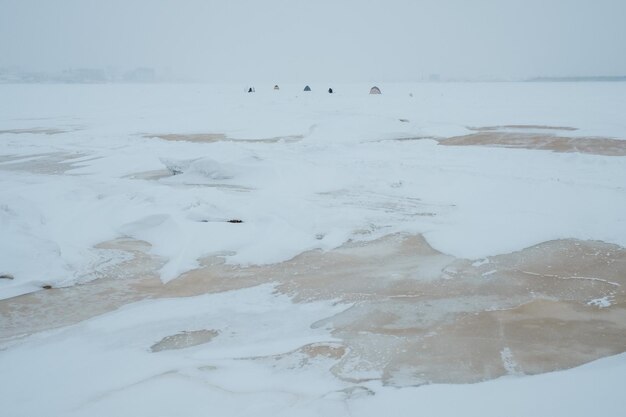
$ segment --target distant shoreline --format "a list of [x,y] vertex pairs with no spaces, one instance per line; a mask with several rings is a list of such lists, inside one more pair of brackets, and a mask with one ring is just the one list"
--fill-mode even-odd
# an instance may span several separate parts
[[[442,84],[465,83],[564,83],[597,82],[626,82],[626,75],[624,76],[583,76],[561,77],[537,77],[522,79],[445,79],[434,81],[426,80],[404,81],[392,81],[391,84]],[[69,80],[47,79],[36,80],[28,79],[4,79],[0,78],[0,85],[137,85],[180,84],[211,84],[248,85],[244,82],[232,82],[216,83],[208,81],[196,80],[153,80],[139,81],[117,80]],[[368,83],[363,81],[359,81],[355,83]]]
[[526,82],[622,82],[626,81],[626,76],[574,76],[570,77],[537,77],[531,78],[526,80]]

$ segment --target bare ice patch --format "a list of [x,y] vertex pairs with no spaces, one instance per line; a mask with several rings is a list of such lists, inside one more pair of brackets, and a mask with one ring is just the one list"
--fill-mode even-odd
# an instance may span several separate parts
[[499,126],[475,128],[470,129],[476,132],[468,135],[439,139],[439,144],[447,146],[483,146],[545,150],[568,153],[573,152],[610,156],[626,156],[626,140],[598,137],[568,137],[561,134],[564,132],[577,130],[573,128],[525,125],[514,125],[512,126]]
[[209,342],[219,334],[219,331],[208,329],[210,330],[206,330],[185,331],[165,337],[158,342],[152,345],[149,349],[153,352],[158,352],[166,350],[182,349],[204,344]]
[[70,132],[70,130],[64,130],[56,128],[42,128],[36,127],[38,128],[16,129],[0,130],[0,134],[32,134],[55,135]]
[[[242,357],[288,370],[302,367],[321,366],[340,380],[358,384],[374,379],[390,385],[417,385],[427,383],[476,382],[511,374],[533,374],[573,367],[598,358],[623,352],[626,344],[626,250],[618,246],[594,241],[564,240],[546,242],[517,252],[490,257],[488,262],[457,258],[436,251],[419,235],[390,235],[372,242],[350,243],[331,251],[309,251],[279,264],[242,267],[226,264],[219,255],[201,260],[201,267],[163,285],[157,273],[163,261],[148,254],[149,246],[125,241],[110,242],[105,248],[125,248],[133,253],[133,258],[111,269],[100,279],[82,285],[40,292],[0,301],[0,343],[7,343],[22,335],[78,322],[139,300],[150,298],[173,298],[237,290],[272,282],[276,292],[304,305],[317,301],[338,302],[346,306],[339,312],[308,325],[315,329],[328,329],[334,338],[331,342],[304,343],[295,349],[262,357]],[[180,349],[206,343],[217,335],[215,327],[202,327],[206,330],[171,333],[151,345],[153,351]]]
[[28,172],[38,174],[57,175],[64,174],[68,171],[82,166],[85,161],[84,159],[87,155],[83,153],[67,152],[52,152],[48,153],[25,156],[7,156],[0,158],[0,170],[9,171],[17,171]]

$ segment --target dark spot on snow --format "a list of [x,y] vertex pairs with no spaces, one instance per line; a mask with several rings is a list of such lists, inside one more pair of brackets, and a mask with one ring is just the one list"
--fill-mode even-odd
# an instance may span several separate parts
[[399,118],[399,121],[405,123],[409,123],[410,121],[409,119],[405,119],[401,118],[400,120]]
[[243,223],[243,221],[239,219],[231,219],[226,221],[229,223]]
[[50,285],[44,285],[40,288],[48,290],[53,288],[52,287],[51,285]]
[[14,276],[10,274],[0,274],[0,279],[14,280]]

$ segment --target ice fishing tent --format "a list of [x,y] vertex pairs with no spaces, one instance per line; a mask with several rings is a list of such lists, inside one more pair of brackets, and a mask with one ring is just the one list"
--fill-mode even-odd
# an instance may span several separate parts
[[275,90],[279,90],[279,86],[277,85],[275,85],[273,89]]
[[303,91],[311,91],[311,89],[308,85],[306,86],[305,87]]
[[381,94],[381,90],[377,87],[375,86],[371,88],[370,93],[371,94]]

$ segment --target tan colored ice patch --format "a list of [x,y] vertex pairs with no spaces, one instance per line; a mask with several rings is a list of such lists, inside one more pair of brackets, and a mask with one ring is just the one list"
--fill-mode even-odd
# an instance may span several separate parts
[[335,359],[339,359],[344,356],[346,352],[346,348],[343,346],[338,344],[320,343],[315,343],[304,346],[298,350],[310,358],[323,357]]
[[150,347],[150,350],[155,353],[166,350],[174,350],[187,348],[208,343],[219,334],[219,331],[210,329],[204,330],[187,331],[183,331],[179,333],[165,337]]
[[439,139],[439,144],[447,146],[484,146],[544,150],[549,150],[554,152],[569,153],[574,152],[610,156],[626,156],[626,140],[597,137],[571,137],[559,136],[554,132],[576,130],[572,128],[543,126],[510,125],[480,128],[472,128],[476,133],[455,137]]
[[[594,310],[579,303],[538,299],[508,310],[501,310],[459,313],[452,322],[443,321],[426,332],[393,342],[389,349],[389,359],[384,362],[382,377],[386,382],[394,384],[398,374],[411,378],[418,383],[443,382],[476,382],[510,374],[534,374],[572,367],[602,357],[623,352],[626,347],[626,311],[623,306],[605,311]],[[357,359],[368,357],[366,352]],[[356,340],[357,345],[363,345],[363,341]]]
[[352,242],[332,251],[309,251],[281,264],[244,267],[225,264],[223,254],[204,258],[201,267],[163,285],[155,274],[163,262],[148,255],[146,245],[133,241],[110,242],[106,248],[126,249],[134,254],[133,259],[108,271],[102,279],[79,286],[51,290],[0,301],[0,340],[10,340],[18,335],[69,324],[112,310],[122,305],[145,298],[180,297],[238,289],[266,283],[275,283],[277,291],[292,296],[295,301],[328,300],[352,304],[345,311],[311,325],[330,329],[336,341],[303,346],[294,351],[271,357],[241,359],[263,361],[277,367],[293,368],[323,362],[336,377],[352,382],[379,379],[388,384],[403,386],[434,382],[474,382],[510,374],[531,374],[567,368],[626,350],[626,249],[602,242],[571,240],[550,241],[517,252],[476,260],[460,259],[435,251],[422,236],[392,235],[370,242]]
[[0,134],[36,134],[53,135],[70,132],[68,130],[64,130],[53,128],[31,128],[27,129],[16,129],[0,130]]
[[575,131],[579,129],[573,127],[559,126],[537,125],[523,125],[505,125],[495,126],[477,127],[473,127],[469,128],[470,130],[481,131],[498,131],[510,129],[529,130],[536,130],[559,131]]
[[82,161],[77,163],[76,159],[83,158],[87,155],[67,152],[53,152],[48,153],[25,156],[19,156],[13,155],[0,158],[0,170],[11,171],[23,171],[37,174],[58,175],[63,174],[72,169],[77,167]]
[[343,357],[347,351],[346,347],[339,343],[335,342],[320,342],[305,345],[295,350],[280,354],[267,356],[243,358],[249,360],[262,361],[267,363],[274,367],[292,368],[300,368],[320,362],[320,361],[335,362]]
[[202,143],[225,142],[261,143],[297,142],[303,139],[305,135],[291,135],[278,137],[254,139],[232,138],[220,133],[197,133],[193,134],[148,134],[142,135],[146,138],[156,138],[169,141],[181,141]]
[[157,271],[163,265],[162,261],[145,253],[151,248],[147,243],[133,240],[122,239],[98,245],[103,250],[121,250],[131,254],[132,258],[116,266],[97,273],[95,280],[82,284],[32,293],[0,301],[0,342],[44,330],[70,325],[114,310],[124,305],[143,299],[153,297],[149,289],[162,286]]

